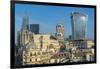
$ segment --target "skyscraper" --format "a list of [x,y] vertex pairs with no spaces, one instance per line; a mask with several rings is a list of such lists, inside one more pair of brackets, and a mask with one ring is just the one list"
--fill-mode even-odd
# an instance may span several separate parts
[[62,41],[64,40],[64,26],[61,24],[57,24],[56,29],[56,36],[57,40]]
[[30,31],[35,34],[39,34],[39,24],[30,24]]
[[23,23],[22,24],[20,36],[20,44],[21,46],[25,46],[29,41],[30,40],[29,27],[29,18],[26,14],[23,18],[23,22],[22,20]]
[[28,30],[29,32],[29,18],[26,14],[23,18],[23,21],[21,30],[23,31],[24,30]]
[[77,12],[75,12],[71,14],[71,18],[72,26],[72,38],[75,40],[82,40],[86,39],[87,31],[87,22],[88,18],[87,15]]
[[30,24],[30,31],[35,34],[39,34],[39,24]]

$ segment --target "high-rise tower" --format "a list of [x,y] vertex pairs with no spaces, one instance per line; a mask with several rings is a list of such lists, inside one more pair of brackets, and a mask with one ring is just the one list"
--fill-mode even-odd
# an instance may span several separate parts
[[58,41],[63,41],[64,39],[64,26],[61,24],[57,24],[56,29],[56,37]]
[[23,19],[22,23],[23,21],[22,26],[20,36],[20,40],[21,46],[25,46],[28,42],[29,44],[30,39],[29,28],[29,17],[27,15],[23,17]]
[[87,15],[77,12],[75,12],[71,14],[71,18],[72,26],[72,36],[73,40],[82,40],[86,39],[87,31],[87,22],[88,18]]
[[25,30],[29,31],[29,17],[27,15],[23,17],[23,21],[21,30],[23,30],[21,31]]
[[39,24],[30,24],[30,31],[35,34],[39,34]]

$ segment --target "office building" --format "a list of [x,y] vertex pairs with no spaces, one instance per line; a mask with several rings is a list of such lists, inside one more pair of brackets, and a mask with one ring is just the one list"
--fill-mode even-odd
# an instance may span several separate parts
[[25,46],[30,40],[30,36],[29,27],[29,17],[28,16],[24,16],[23,19],[23,21],[20,34],[20,44],[21,46]]
[[75,40],[82,40],[86,39],[87,31],[87,23],[88,19],[87,15],[77,12],[75,12],[71,14],[71,18],[72,26],[72,38]]
[[35,34],[39,34],[39,24],[30,24],[30,31]]
[[64,39],[64,26],[61,24],[57,24],[56,29],[56,37],[58,41],[63,41]]

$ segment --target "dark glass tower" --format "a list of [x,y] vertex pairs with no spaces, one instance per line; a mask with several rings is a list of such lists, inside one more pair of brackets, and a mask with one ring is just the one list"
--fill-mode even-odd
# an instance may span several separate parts
[[86,39],[87,31],[87,22],[88,18],[87,15],[77,12],[75,12],[71,14],[71,18],[72,26],[72,38],[75,40],[82,40]]
[[30,24],[30,31],[35,34],[39,34],[39,24]]

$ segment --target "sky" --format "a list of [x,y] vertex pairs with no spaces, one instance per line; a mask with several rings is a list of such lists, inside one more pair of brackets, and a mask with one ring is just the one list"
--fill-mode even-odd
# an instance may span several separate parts
[[40,33],[50,33],[54,35],[56,31],[56,25],[59,24],[59,23],[64,25],[65,37],[69,37],[67,36],[72,35],[71,19],[71,12],[78,12],[88,15],[87,30],[87,39],[94,39],[94,8],[84,8],[80,7],[82,8],[78,7],[69,7],[65,6],[67,7],[54,6],[42,5],[22,4],[16,4],[15,7],[15,41],[16,43],[17,35],[17,30],[18,32],[21,28],[22,24],[23,16],[28,15],[29,17],[29,24],[39,24],[40,26]]

